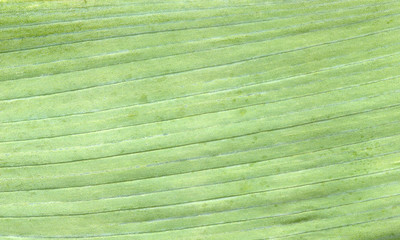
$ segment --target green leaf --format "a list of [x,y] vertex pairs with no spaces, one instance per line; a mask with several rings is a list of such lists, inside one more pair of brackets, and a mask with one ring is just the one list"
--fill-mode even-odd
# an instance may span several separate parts
[[0,239],[99,239],[172,240],[351,239],[400,239],[400,101],[400,5],[398,1],[354,0],[284,0],[191,0],[175,1],[115,0],[59,1],[41,0],[1,0],[0,5]]

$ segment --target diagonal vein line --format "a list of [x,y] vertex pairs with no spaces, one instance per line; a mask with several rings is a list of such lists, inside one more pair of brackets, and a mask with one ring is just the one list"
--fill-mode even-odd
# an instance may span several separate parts
[[[92,186],[106,185],[124,182],[129,182],[141,180],[146,179],[151,179],[163,177],[167,176],[176,175],[175,173],[173,174],[167,174],[162,176],[142,178],[138,178],[134,180],[127,180],[116,182],[107,183],[93,184],[89,186]],[[289,144],[308,141],[311,140],[325,138],[330,136],[342,134],[349,131],[347,130],[334,134],[327,135],[320,137],[316,137],[298,141],[289,142]],[[42,189],[17,190],[3,191],[0,192],[22,192],[36,190],[45,190],[60,189],[58,188],[44,188]],[[35,166],[52,165],[56,165],[68,163],[71,163],[71,161],[68,162],[50,163],[32,165]],[[101,158],[83,159],[77,160],[72,162],[79,162],[104,158],[110,158],[108,157],[99,157]],[[0,168],[16,168],[27,167],[27,165],[22,166],[4,166]],[[305,123],[292,126],[289,128],[296,127],[306,125],[311,123]],[[137,154],[142,152],[136,152],[134,153],[118,154],[118,156],[123,155],[128,155]],[[252,135],[258,133],[250,133],[239,136],[240,137]],[[83,186],[76,186],[72,187],[62,187],[65,188],[72,188],[85,187]],[[154,150],[145,150],[144,152],[157,151],[161,149],[156,149]],[[199,143],[192,143],[190,144],[186,144],[183,146],[191,145],[195,145]],[[333,119],[317,121],[315,122],[320,122],[332,120]],[[220,141],[220,139],[216,140],[207,141],[207,142],[216,141]],[[344,116],[341,116],[334,119],[339,119]],[[185,173],[195,172],[199,171],[190,171]],[[350,114],[352,115],[356,115],[361,113]],[[175,146],[172,148],[180,147],[182,146]],[[285,127],[278,130],[284,129],[289,127]],[[264,132],[268,132],[272,130],[267,130]],[[264,160],[265,161],[269,161],[272,159]],[[237,138],[238,136],[234,136],[233,138]],[[232,165],[229,167],[236,166],[237,165]],[[370,126],[365,129],[371,128]],[[270,148],[270,146],[264,148]],[[385,123],[381,125],[386,125]],[[203,169],[203,171],[208,169]],[[222,139],[224,140],[228,138]],[[168,149],[172,147],[168,147]],[[362,141],[365,142],[367,141]],[[164,149],[166,148],[161,148]],[[283,157],[278,157],[281,158]],[[239,165],[241,164],[236,164]],[[85,185],[88,186],[90,185]]]
[[[274,79],[268,82],[277,82],[282,81],[289,80],[293,78],[301,77],[317,73],[322,73],[334,69],[336,70],[340,68],[358,64],[361,64],[366,62],[396,55],[400,53],[400,52],[395,52],[397,53],[377,57],[365,60],[348,63],[344,64],[340,64],[332,67],[328,67],[314,71],[307,72],[302,74],[289,76],[287,77]],[[77,113],[67,114],[45,118],[40,118],[24,120],[11,121],[5,122],[1,122],[0,124],[10,124],[24,122],[34,121],[41,120],[54,119],[73,116],[109,111],[111,111],[128,108],[133,107],[139,104],[133,104],[135,105],[130,105],[119,107],[104,109],[96,111],[92,111]],[[165,101],[172,101],[176,99],[184,98],[189,97],[196,96],[199,94],[193,94],[185,96],[181,97],[177,97],[172,99],[167,99],[159,101],[150,102],[146,104],[141,104],[143,105],[152,104]],[[232,108],[228,110],[230,110],[259,105],[260,103],[255,103],[257,104],[252,104],[242,107]],[[176,119],[170,119],[154,122],[153,123],[163,122],[165,121],[174,120]],[[182,118],[190,117],[199,115],[203,114],[194,114],[196,115],[191,115],[183,117]],[[205,114],[212,113],[216,113],[214,112],[206,112]],[[205,92],[205,94],[212,93],[214,92]],[[228,89],[224,91],[230,91]],[[218,92],[220,91],[215,91]],[[266,103],[261,103],[262,104]]]
[[[202,169],[203,170],[190,171],[167,175],[155,177],[150,177],[132,180],[121,181],[101,184],[97,185],[84,186],[68,187],[64,188],[79,188],[99,186],[103,186],[107,185],[131,182],[143,180],[147,180],[156,178],[160,178],[178,175],[184,175],[190,173],[194,173],[212,170],[216,169],[238,167],[248,164],[253,163],[261,163],[269,161],[278,160],[282,158],[287,158],[306,155],[340,148],[352,146],[364,143],[366,143],[393,138],[400,136],[400,134],[393,135],[366,140],[325,148],[299,153],[292,154],[260,160],[247,162],[242,164],[236,164],[218,167]],[[110,197],[95,199],[89,201],[93,201],[108,199],[121,198],[125,198],[135,196],[150,194],[165,192],[165,190],[160,190],[162,191],[144,192],[134,194],[115,197]],[[215,184],[206,184],[204,185],[197,185],[189,187],[177,188],[168,189],[171,191],[176,190],[187,189],[197,187],[210,186]],[[396,154],[396,152],[390,152],[386,154],[376,155],[377,156],[384,156],[392,154]],[[263,147],[244,151],[242,152],[247,152],[265,148]],[[237,153],[235,152],[230,152],[226,154],[220,154],[216,156],[227,155]],[[34,191],[50,190],[55,190],[53,189],[37,189]],[[369,158],[360,158],[353,161],[367,159]],[[228,183],[226,182],[220,182],[215,185],[221,184]],[[196,160],[197,158],[193,159],[188,160]],[[201,159],[206,157],[200,157]],[[273,175],[279,175],[278,173]],[[28,191],[32,191],[34,190],[26,190]],[[77,202],[82,202],[80,201],[74,201]],[[284,172],[280,174],[285,174]]]
[[[111,30],[119,28],[120,29],[125,28],[129,28],[132,26],[121,26],[117,27],[98,28],[95,30],[80,31],[76,32],[64,33],[59,33],[51,34],[44,36],[39,36],[19,38],[14,38],[10,39],[0,40],[0,42],[4,41],[13,40],[23,39],[40,38],[50,36],[58,36],[74,34],[95,32],[99,30]],[[172,23],[187,22],[209,19],[224,18],[232,16],[238,16],[251,15],[251,13],[245,13],[241,14],[229,14],[222,16],[216,16],[208,17],[196,18],[192,20],[171,21],[164,23],[153,24],[158,26],[160,25],[164,25]],[[305,14],[296,14],[283,17],[282,16],[276,17],[272,17],[262,21],[263,22],[279,19],[279,20],[292,18],[306,16],[331,13],[333,11],[319,11],[321,12],[316,12]],[[393,2],[387,2],[385,3],[360,5],[355,7],[347,8],[346,11],[350,11],[355,9],[376,6],[380,6],[392,3]],[[377,13],[370,14],[366,14],[352,15],[347,18],[357,16],[373,15]],[[249,21],[244,22],[244,24],[251,24],[255,22]],[[385,11],[381,11],[380,13],[393,11],[393,7],[392,9]],[[272,11],[260,11],[260,13],[269,13]],[[72,44],[76,42],[66,42],[62,44]],[[148,24],[143,24],[141,25],[134,25],[137,26],[148,26]],[[235,26],[238,24],[241,25],[242,22],[239,22],[232,25]],[[97,40],[95,39],[89,39],[86,41]],[[319,22],[324,22],[327,20],[316,21]],[[117,35],[110,37],[119,37]],[[345,19],[343,18],[334,18],[337,19]],[[228,26],[233,26],[231,25],[225,25]],[[212,26],[208,26],[212,28]],[[45,47],[50,45],[46,45]],[[107,38],[103,39],[106,40]],[[296,26],[298,25],[293,25]],[[189,30],[191,29],[186,29]],[[19,49],[22,50],[24,49]]]
[[[42,139],[50,139],[69,136],[76,136],[107,131],[117,130],[146,125],[153,124],[159,122],[146,122],[146,123],[115,127],[98,130],[89,131],[87,132],[75,133],[43,137],[37,137],[28,139],[24,139],[5,141],[0,140],[0,144],[3,143],[7,143],[27,141],[32,141]],[[143,105],[166,102],[167,101],[196,96],[200,96],[210,94],[222,93],[222,92],[238,90],[248,87],[261,85],[268,84],[275,82],[280,82],[277,78],[276,80],[259,82],[260,83],[254,83],[243,85],[238,87],[212,91],[204,92],[182,96],[171,99],[166,99],[158,101],[149,102]],[[375,80],[358,84],[350,85],[346,87],[342,87],[324,91],[315,93],[316,94],[320,94],[356,87],[377,83],[381,81],[390,80],[394,77],[400,77],[400,75],[394,76],[387,79]],[[400,54],[400,52],[395,53],[370,59],[364,60],[357,62],[353,62],[349,64],[345,64],[337,65],[337,68],[333,68],[336,70],[342,67],[346,67],[360,63],[364,63],[373,60],[380,59],[391,56]],[[294,99],[292,98],[285,98],[283,99],[279,99],[268,103],[273,103],[285,101]],[[383,68],[379,67],[370,71],[378,71]],[[263,93],[271,91],[276,91],[276,88],[271,90],[265,91]],[[260,72],[253,74],[256,75],[261,73],[267,73],[268,71],[264,72]],[[309,84],[320,81],[318,80],[307,83]],[[182,118],[172,119],[167,121],[177,120]],[[308,97],[310,95],[303,95],[304,97]],[[243,109],[248,108],[247,104]],[[330,66],[328,70],[333,69]],[[293,88],[300,85],[292,86]],[[245,75],[246,78],[250,75]],[[302,96],[298,97],[302,99]],[[193,117],[191,115],[187,117]],[[291,79],[292,77],[286,78]]]
[[[232,6],[215,7],[209,8],[195,8],[179,10],[156,11],[143,13],[133,13],[121,14],[104,17],[97,17],[71,20],[67,21],[57,21],[41,23],[11,26],[0,28],[0,30],[5,30],[22,28],[34,26],[32,27],[47,25],[59,24],[81,22],[96,20],[96,21],[100,20],[109,19],[118,19],[122,17],[144,16],[148,16],[160,14],[181,13],[194,12],[214,10],[229,9],[241,8],[245,7],[256,6],[264,6],[267,4],[251,4]],[[7,40],[18,39],[20,38],[14,38],[10,39],[2,39],[3,41]]]
[[[315,185],[329,182],[333,182],[347,180],[356,178],[386,173],[396,170],[400,169],[400,167],[396,168],[393,168],[381,171],[374,172],[365,174],[362,174],[351,176],[346,177],[327,180],[316,182],[288,187],[278,188],[265,191],[254,192],[249,194],[243,194],[213,199],[198,201],[195,202],[200,202],[214,200],[233,198],[240,196],[267,192],[283,190],[288,189],[299,188],[307,186]],[[102,237],[97,235],[92,235],[90,236],[62,236],[64,238],[91,238]],[[138,234],[136,233],[121,233],[123,234],[118,234],[115,236],[121,235],[125,235]],[[53,236],[49,237],[38,237],[41,238],[59,238],[60,236],[56,237]],[[167,206],[171,206],[182,205],[180,204],[174,204],[170,205],[165,205],[161,207]],[[160,207],[158,206],[157,207],[139,208],[141,209],[156,208]],[[107,236],[114,236],[114,234],[111,234]],[[188,203],[183,203],[186,204]]]
[[[304,22],[300,24],[291,25],[281,28],[276,28],[266,29],[261,31],[257,31],[241,33],[228,35],[224,35],[221,37],[217,37],[205,38],[197,40],[184,41],[180,42],[172,42],[172,43],[148,46],[141,48],[137,48],[133,50],[139,50],[151,48],[177,44],[177,43],[182,44],[197,42],[206,41],[204,40],[221,39],[228,38],[234,36],[242,36],[267,32],[275,30],[295,28],[299,26],[304,26]],[[54,61],[44,62],[32,64],[21,65],[3,68],[1,69],[8,69],[27,66],[45,64],[53,63],[62,61],[67,60],[71,60],[89,58],[99,56],[105,56],[115,54],[115,52],[112,52],[103,54],[88,56],[76,58],[72,58]],[[373,14],[360,14],[343,17],[335,18],[330,18],[329,21],[326,19],[313,22],[312,24],[317,23],[323,23],[333,21],[332,19],[338,20],[342,20],[348,18],[352,18],[355,16],[362,16],[375,15]],[[276,17],[270,18],[270,20],[279,19],[288,19],[298,17],[309,16],[314,15],[317,13],[311,13],[309,14],[299,14],[291,15],[287,17]],[[231,15],[219,16],[218,17],[236,16],[243,15],[251,15],[248,13],[244,14],[235,14]],[[331,11],[322,11],[317,14],[326,14],[333,12]],[[215,17],[209,17],[205,18],[198,18],[195,20],[202,19],[212,19]],[[102,28],[95,30],[103,30],[109,28]],[[394,9],[389,10],[391,11],[383,11],[380,13],[386,12],[390,12]],[[245,24],[254,24],[252,21]],[[77,32],[79,33],[88,32],[88,31]],[[181,22],[187,22],[186,20]],[[172,54],[167,56],[173,56]],[[7,80],[1,80],[4,81],[9,81]],[[147,26],[146,24],[142,26]],[[109,29],[114,29],[113,27]],[[69,32],[65,34],[70,34]],[[307,23],[310,24],[312,23]],[[27,38],[22,38],[25,39]],[[197,52],[199,51],[194,51]]]
[[[60,164],[77,162],[86,161],[90,161],[112,157],[130,155],[142,153],[149,152],[157,151],[166,149],[189,146],[198,144],[204,142],[198,142],[196,143],[192,143],[171,147],[167,147],[148,150],[139,151],[127,153],[112,155],[104,156],[102,157],[90,158],[75,160],[64,162],[49,163],[35,164],[28,165],[10,166],[1,166],[0,169],[3,168],[27,167],[39,166],[48,165],[55,165]],[[297,124],[296,125],[288,126],[291,127],[296,127],[313,123],[327,121],[337,118],[346,117],[347,115],[360,114],[363,112],[359,112],[357,113],[353,113],[340,116],[333,117],[328,119],[317,120],[313,122]],[[261,132],[255,132],[251,133],[247,133],[227,138],[216,139],[212,140],[208,140],[203,143],[210,142],[221,141],[234,138],[241,137],[249,136],[260,133]],[[381,109],[395,107],[398,105],[392,105],[383,107]],[[279,130],[280,130],[284,129],[289,127],[282,127],[284,128],[281,129],[277,128],[272,130]],[[268,129],[270,130],[260,131],[263,132],[268,132],[272,129]],[[372,110],[368,110],[366,111],[370,111]]]
[[[222,185],[230,183],[242,182],[252,180],[281,175],[285,175],[302,172],[305,172],[318,169],[348,164],[356,162],[360,162],[366,160],[370,160],[379,157],[393,155],[400,153],[400,151],[395,151],[391,152],[378,154],[364,158],[360,158],[348,161],[337,163],[330,164],[314,167],[298,170],[260,176],[243,179],[234,180],[209,184],[181,188],[162,190],[164,191],[151,192],[143,194],[137,194],[129,196],[106,198],[92,200],[74,201],[72,203],[85,202],[89,201],[91,202],[108,199],[114,199],[129,198],[133,196],[141,196],[150,195],[156,193],[164,193],[179,190],[184,190],[212,186]],[[122,212],[135,210],[140,208],[125,208],[119,209],[100,211],[68,214],[58,214],[40,215],[18,216],[0,216],[0,218],[38,218],[45,217],[68,216],[76,216],[95,215],[107,213]],[[210,201],[207,199],[205,200],[197,200],[184,202],[180,203],[175,203],[171,205],[175,205],[192,203],[195,203],[205,201]],[[170,206],[169,204],[167,205],[144,207],[145,208],[157,208],[161,207]],[[37,189],[29,190],[27,191],[47,190],[62,189],[60,188],[53,188],[51,189]],[[224,197],[213,198],[210,200],[218,200],[229,196],[222,196]],[[237,195],[240,196],[246,196],[255,192],[250,192],[243,195]],[[70,187],[62,188],[63,189],[70,189]],[[292,187],[284,187],[285,189]],[[266,191],[272,191],[271,190],[264,190]],[[139,209],[143,209],[142,207]]]
[[354,223],[342,225],[337,226],[333,227],[320,229],[311,231],[306,231],[299,233],[288,235],[277,237],[275,237],[275,239],[284,238],[294,236],[310,233],[323,231],[335,229],[348,227],[353,226],[370,223],[375,222],[377,222],[391,219],[395,219],[400,218],[400,215],[396,215],[389,217],[376,219]]
[[[362,86],[369,85],[395,79],[399,77],[400,76],[391,77],[384,79],[376,80],[360,84],[353,85],[332,89],[321,92],[314,93],[302,95],[294,97],[284,99],[280,99],[275,101],[269,102],[269,104],[279,102],[286,101],[294,99],[300,99],[308,96],[312,96],[344,90],[348,89],[355,88]],[[368,109],[368,110],[360,112],[347,114],[348,115],[341,115],[329,118],[317,120],[311,122],[296,124],[291,125],[272,129],[265,130],[261,130],[257,132],[250,133],[250,135],[267,131],[273,131],[300,126],[311,124],[318,122],[322,122],[327,121],[338,118],[350,116],[353,116],[353,114],[361,114],[370,112],[375,110]],[[107,145],[111,143],[116,144],[128,141],[134,141],[146,138],[148,137],[144,137],[142,138],[132,139],[113,142],[101,143],[100,145]],[[398,106],[397,104],[394,105],[384,106],[377,109],[376,110],[392,108]],[[80,148],[85,147],[91,147],[94,145],[88,145],[86,146],[75,146],[68,149],[70,149],[75,147]],[[220,112],[231,111],[226,109]],[[245,133],[246,137],[249,133]],[[219,139],[222,140],[229,138]],[[29,139],[25,141],[30,141]],[[251,119],[250,121],[255,119]],[[98,146],[100,144],[95,145]],[[264,93],[266,92],[261,92]],[[280,116],[282,115],[277,115]],[[264,118],[259,118],[262,119]]]
[[[118,17],[131,16],[136,16],[151,15],[163,13],[171,13],[192,11],[213,10],[224,9],[239,8],[255,6],[267,6],[272,4],[269,2],[261,1],[260,3],[252,4],[248,4],[232,6],[233,5],[227,6],[208,8],[203,8],[185,9],[178,11],[174,10],[164,11],[156,11],[144,13],[140,13],[132,14],[133,13],[115,15],[103,17],[96,17],[80,19],[75,19],[64,21],[57,21],[42,23],[36,23],[30,24],[20,25],[5,27],[0,28],[0,30],[7,29],[11,29],[15,28],[45,25],[49,25],[61,23],[65,23],[85,21],[96,20],[100,20]],[[340,3],[346,2],[348,0],[340,0],[338,1],[331,1],[327,3],[315,4],[304,8],[300,8],[296,7],[296,11],[307,8],[313,8],[326,6],[333,5]],[[347,9],[352,9],[356,8],[360,6],[376,6],[376,4],[367,4],[363,5],[359,4],[354,7],[350,7]],[[397,2],[395,1],[391,1],[387,2],[381,2],[380,5],[384,5]],[[280,10],[270,11],[271,12],[287,11],[287,9]],[[85,11],[87,11],[87,7],[84,7]],[[14,10],[11,14],[15,14]],[[174,3],[180,3],[175,1]],[[299,2],[293,2],[296,4]],[[121,5],[119,3],[118,7]],[[62,10],[66,9],[59,9]],[[23,12],[26,13],[26,11]],[[31,12],[28,13],[31,14]],[[167,3],[170,4],[172,3]],[[127,4],[130,5],[132,4]]]

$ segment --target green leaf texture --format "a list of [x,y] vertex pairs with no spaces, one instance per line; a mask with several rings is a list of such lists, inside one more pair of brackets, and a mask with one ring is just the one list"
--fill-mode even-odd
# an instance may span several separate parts
[[320,239],[357,240],[400,239],[400,2],[396,0],[146,0],[0,0],[0,239],[165,240],[203,240]]

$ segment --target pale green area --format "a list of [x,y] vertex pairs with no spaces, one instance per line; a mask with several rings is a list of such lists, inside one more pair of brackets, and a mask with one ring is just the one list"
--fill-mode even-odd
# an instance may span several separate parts
[[70,1],[0,0],[0,239],[101,239],[170,240],[352,239],[357,240],[400,239],[400,1],[372,0],[307,1],[299,0],[214,0],[190,1],[104,0]]

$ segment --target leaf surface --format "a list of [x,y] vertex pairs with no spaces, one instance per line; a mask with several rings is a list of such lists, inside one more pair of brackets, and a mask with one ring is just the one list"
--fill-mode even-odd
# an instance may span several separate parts
[[259,0],[150,1],[138,0],[96,0],[78,1],[2,0],[0,4],[0,239],[129,239],[142,240],[169,239],[200,240],[323,239],[400,239],[400,233],[400,66],[400,5],[398,1],[354,0],[343,1]]

